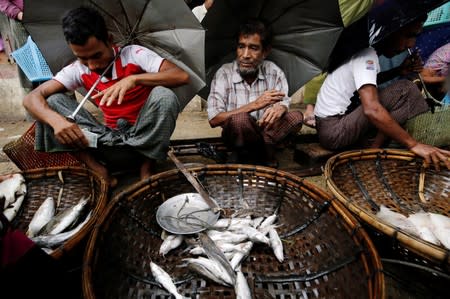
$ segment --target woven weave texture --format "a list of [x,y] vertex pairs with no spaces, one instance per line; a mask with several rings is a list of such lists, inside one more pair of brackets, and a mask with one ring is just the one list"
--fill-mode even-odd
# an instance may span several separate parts
[[[410,250],[428,260],[440,264],[444,263],[444,268],[450,269],[448,252],[444,247],[432,244],[404,232],[381,221],[375,216],[378,210],[376,206],[384,205],[393,211],[406,215],[423,211],[441,214],[450,217],[450,171],[443,166],[439,172],[432,167],[428,168],[423,168],[423,160],[414,156],[411,152],[400,150],[363,150],[346,152],[337,155],[328,160],[325,170],[325,174],[329,187],[336,197],[365,222],[375,229],[398,240],[404,251]],[[423,183],[423,190],[420,189],[421,179]],[[418,195],[423,191],[423,198]]]
[[20,138],[7,144],[3,148],[3,150],[10,160],[21,170],[25,170],[50,167],[63,166],[81,166],[82,164],[77,158],[68,152],[48,153],[35,151],[34,147],[35,139],[35,124],[33,124]]
[[[291,236],[283,238],[285,261],[280,264],[269,247],[256,244],[241,266],[255,298],[383,298],[384,286],[378,256],[366,234],[344,209],[338,211],[334,203],[324,210],[331,197],[313,185],[287,173],[262,167],[226,165],[212,165],[206,167],[190,169],[227,215],[242,208],[240,204],[240,187],[243,196],[253,209],[253,217],[272,215],[279,207],[278,232],[282,235],[309,222],[316,215],[321,215],[303,230]],[[182,259],[190,256],[185,250],[186,244],[162,257],[158,252],[162,241],[160,237],[161,231],[155,217],[157,209],[164,200],[183,193],[196,191],[179,171],[167,171],[131,187],[114,198],[103,215],[88,244],[86,259],[87,264],[83,272],[83,290],[86,298],[171,298],[170,294],[153,283],[150,267],[151,260],[164,268],[175,281],[186,281],[178,285],[178,289],[182,294],[191,298],[235,298],[234,290],[201,278],[184,267]],[[311,277],[340,265],[339,269],[306,281],[276,283],[257,281],[261,276],[286,275],[300,275]]]
[[[90,197],[91,201],[90,208],[93,212],[90,220],[85,224],[81,230],[52,252],[53,257],[58,258],[73,249],[78,243],[82,239],[89,233],[100,212],[106,204],[107,196],[107,186],[106,181],[87,169],[75,167],[53,167],[55,168],[37,169],[22,172],[26,182],[27,188],[27,193],[23,204],[18,214],[12,222],[12,226],[26,233],[29,224],[35,213],[40,206],[47,197],[53,197],[56,201],[60,193],[61,188],[63,189],[60,204],[56,210],[57,213],[77,204],[81,197]],[[58,173],[62,176],[64,183],[60,181]]]

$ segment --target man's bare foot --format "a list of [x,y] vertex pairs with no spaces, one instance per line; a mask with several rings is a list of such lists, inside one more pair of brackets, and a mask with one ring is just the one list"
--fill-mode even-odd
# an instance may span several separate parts
[[110,176],[108,171],[106,167],[95,160],[95,159],[90,153],[86,151],[84,151],[80,152],[74,153],[78,159],[85,163],[87,167],[96,173],[104,179],[108,183],[109,187],[113,188],[117,186],[118,182],[117,178]]
[[152,159],[146,158],[144,162],[141,167],[140,172],[140,179],[143,180],[149,178],[154,172],[156,165],[156,160]]

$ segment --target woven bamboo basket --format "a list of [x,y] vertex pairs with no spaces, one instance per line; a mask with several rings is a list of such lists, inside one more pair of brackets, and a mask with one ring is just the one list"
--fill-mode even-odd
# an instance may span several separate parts
[[[188,168],[224,210],[226,216],[241,208],[240,195],[254,208],[254,217],[271,215],[278,208],[279,221],[282,225],[277,229],[283,241],[285,260],[279,264],[269,246],[254,246],[249,257],[241,265],[255,298],[384,298],[384,278],[379,257],[366,233],[342,205],[332,199],[330,195],[300,178],[284,172],[269,168],[245,165],[222,165],[218,164]],[[85,298],[172,298],[169,293],[155,284],[150,269],[151,260],[162,267],[174,278],[181,294],[190,298],[235,298],[234,290],[201,278],[181,265],[183,258],[190,257],[185,244],[162,257],[158,252],[161,244],[161,230],[156,221],[156,211],[163,201],[176,195],[196,191],[178,170],[169,170],[136,184],[114,197],[101,216],[89,239],[86,251],[82,283]],[[282,282],[267,282],[264,277],[283,275]],[[296,275],[295,281],[284,280],[287,275]],[[297,228],[299,232],[290,236],[285,235]]]
[[[58,259],[73,249],[91,230],[100,213],[106,205],[108,190],[107,184],[105,180],[89,170],[84,168],[68,166],[66,167],[58,167],[35,169],[21,172],[25,179],[27,190],[26,196],[18,215],[13,219],[12,224],[13,227],[26,232],[29,224],[35,213],[45,199],[50,196],[57,200],[62,187],[61,203],[55,212],[61,211],[78,203],[81,197],[86,197],[90,196],[91,201],[90,208],[92,211],[91,219],[73,236],[61,245],[53,250],[51,255]],[[63,184],[58,176],[62,176],[64,182]]]
[[371,149],[369,150],[358,150],[341,153],[329,159],[325,167],[325,174],[328,186],[336,197],[365,223],[384,236],[388,236],[392,238],[402,258],[416,262],[440,267],[446,271],[450,270],[450,262],[449,251],[442,246],[435,245],[405,232],[377,218],[376,214],[380,205],[384,205],[390,209],[408,216],[409,214],[423,210],[429,212],[450,216],[450,171],[443,166],[439,172],[435,171],[434,167],[424,168],[422,159],[405,150],[393,150]]
[[423,143],[441,147],[450,146],[450,105],[444,105],[441,107],[436,107],[434,112],[430,111],[416,116],[405,123],[405,130],[418,141]]
[[20,137],[16,140],[10,142],[3,147],[3,150],[10,160],[21,170],[26,170],[51,167],[64,166],[82,166],[82,163],[74,156],[68,152],[59,152],[51,153],[35,151],[34,147],[35,141],[35,123],[33,123],[31,127]]

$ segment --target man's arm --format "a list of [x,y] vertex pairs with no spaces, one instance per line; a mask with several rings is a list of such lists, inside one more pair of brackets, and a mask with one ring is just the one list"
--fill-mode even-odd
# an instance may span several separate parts
[[439,162],[442,161],[450,170],[450,152],[429,145],[423,144],[418,142],[412,137],[393,119],[389,113],[381,104],[378,99],[378,92],[376,86],[369,84],[364,85],[358,90],[363,108],[364,113],[373,125],[374,124],[381,132],[406,146],[410,150],[416,154],[424,158],[427,164],[434,163],[436,169],[439,169]]
[[161,65],[159,72],[151,73],[144,73],[131,75],[124,78],[101,93],[97,94],[91,98],[95,99],[101,96],[103,97],[98,105],[110,105],[117,99],[118,104],[121,104],[127,91],[138,85],[151,86],[156,86],[175,87],[190,83],[189,82],[189,74],[168,60],[164,60]]
[[62,144],[80,148],[84,148],[88,146],[88,142],[81,130],[76,123],[68,121],[65,116],[62,115],[51,109],[47,103],[46,98],[53,94],[67,91],[63,84],[55,80],[50,80],[38,86],[23,99],[23,104],[26,109],[36,120],[49,125],[53,128],[56,139]]
[[285,94],[282,92],[275,90],[266,91],[254,101],[240,107],[234,110],[222,112],[218,114],[213,118],[209,122],[212,127],[216,127],[221,125],[231,116],[236,114],[245,112],[246,113],[250,113],[264,108],[270,105],[280,102],[284,98]]

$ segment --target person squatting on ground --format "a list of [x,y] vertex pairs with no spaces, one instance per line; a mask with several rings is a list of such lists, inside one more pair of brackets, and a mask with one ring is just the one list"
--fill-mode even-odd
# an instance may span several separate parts
[[[96,159],[94,153],[101,153],[112,148],[132,149],[143,155],[144,159],[140,172],[141,178],[145,178],[151,175],[155,162],[166,157],[170,138],[174,129],[179,110],[179,102],[173,91],[168,88],[187,84],[190,76],[174,64],[148,49],[137,45],[131,45],[120,48],[112,43],[112,37],[107,31],[104,19],[96,10],[84,6],[70,11],[63,17],[62,24],[65,37],[77,60],[64,68],[52,79],[41,85],[26,96],[23,103],[25,107],[38,121],[36,128],[36,149],[48,152],[61,151],[71,151],[90,168],[102,175],[112,186],[118,181],[109,175],[107,168]],[[65,95],[65,91],[85,87],[88,91],[111,62],[113,66],[106,73],[94,91],[92,98],[103,112],[105,125],[100,123],[84,108],[75,117],[75,122],[68,120],[66,116],[71,115],[77,105],[75,98]],[[98,145],[96,150],[88,147],[88,141],[83,132],[82,128],[87,128],[90,132],[98,134]]]
[[211,127],[222,126],[222,138],[227,147],[232,150],[232,162],[265,164],[271,166],[276,166],[277,162],[274,155],[275,145],[281,142],[288,134],[301,128],[303,116],[300,111],[288,112],[290,101],[288,95],[288,85],[285,75],[281,69],[272,62],[265,60],[271,50],[271,32],[261,21],[251,20],[241,25],[237,41],[236,60],[231,63],[224,64],[216,73],[211,85],[211,89],[208,99],[208,117]]
[[[417,141],[406,132],[401,126],[409,119],[428,110],[428,106],[424,98],[415,84],[407,80],[398,80],[381,90],[377,90],[377,74],[380,69],[377,57],[382,54],[389,58],[415,45],[416,36],[422,31],[423,20],[418,20],[407,25],[383,39],[372,47],[364,49],[356,54],[349,60],[328,75],[320,90],[315,108],[316,124],[321,145],[330,149],[344,149],[355,145],[359,147],[363,145],[376,148],[382,147],[388,138],[394,139],[418,155],[424,158],[427,164],[433,163],[439,170],[439,162],[443,161],[450,170],[450,152]],[[370,128],[376,129],[376,134],[373,139],[367,138]],[[362,104],[352,105],[352,99],[358,101]]]

